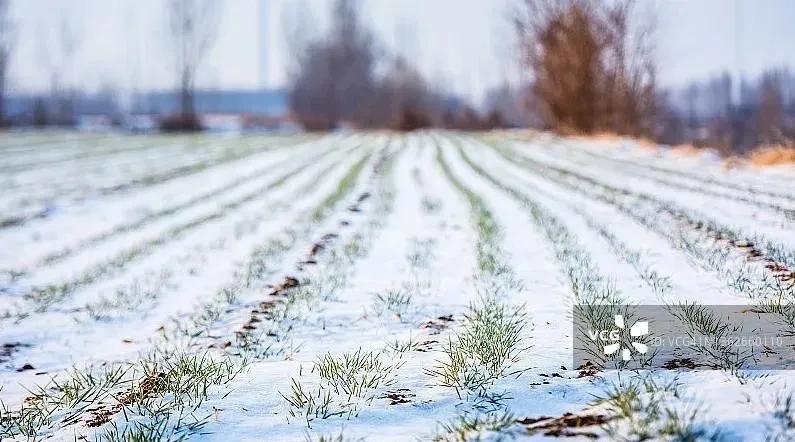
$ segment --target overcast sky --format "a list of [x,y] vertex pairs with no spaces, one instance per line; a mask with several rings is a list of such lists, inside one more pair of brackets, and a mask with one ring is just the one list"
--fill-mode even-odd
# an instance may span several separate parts
[[[17,28],[16,45],[10,73],[12,90],[35,91],[47,87],[53,69],[63,69],[63,82],[93,89],[106,85],[124,89],[163,89],[175,84],[163,0],[11,0]],[[361,0],[362,17],[388,49],[403,53],[416,62],[429,79],[454,91],[478,100],[486,89],[517,76],[514,35],[508,18],[514,0]],[[677,85],[727,69],[739,69],[746,75],[754,75],[766,67],[786,65],[795,68],[795,0],[648,0],[640,4],[656,12],[658,23],[657,41],[661,83],[665,85]],[[300,21],[306,31],[321,32],[327,25],[331,0],[221,0],[221,23],[218,39],[199,75],[199,84],[204,87],[231,88],[257,88],[266,80],[267,87],[280,87],[288,81],[285,67],[289,59],[284,23]],[[63,22],[69,22],[76,48],[72,60],[65,60],[59,39]],[[261,76],[261,4],[267,3],[267,74]]]

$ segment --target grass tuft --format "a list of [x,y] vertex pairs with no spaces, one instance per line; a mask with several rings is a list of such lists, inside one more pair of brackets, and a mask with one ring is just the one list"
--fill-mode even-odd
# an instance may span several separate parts
[[493,301],[486,301],[482,305],[470,307],[470,312],[466,314],[463,327],[455,336],[450,338],[443,350],[443,358],[427,372],[436,378],[442,386],[454,388],[461,399],[463,395],[479,397],[485,396],[490,387],[498,380],[507,375],[511,366],[518,361],[520,354],[526,349],[521,346],[523,329],[528,325],[523,307],[511,308]]

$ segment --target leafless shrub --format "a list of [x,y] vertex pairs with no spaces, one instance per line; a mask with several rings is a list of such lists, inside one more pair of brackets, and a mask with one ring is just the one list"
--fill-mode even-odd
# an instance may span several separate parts
[[586,133],[605,131],[634,135],[644,135],[650,133],[655,109],[655,80],[656,66],[652,55],[651,35],[654,28],[653,23],[638,25],[632,20],[634,3],[630,0],[611,2],[601,2],[590,0],[524,0],[515,21],[520,38],[524,63],[532,71],[534,86],[533,95],[539,102],[545,124],[559,131]]
[[196,74],[201,64],[217,35],[219,20],[219,3],[213,0],[169,0],[168,7],[168,15],[171,39],[174,45],[175,57],[175,67],[177,72],[180,95],[180,115],[166,118],[163,122],[163,128],[170,130],[195,130],[200,129],[201,125],[195,111],[194,97]]

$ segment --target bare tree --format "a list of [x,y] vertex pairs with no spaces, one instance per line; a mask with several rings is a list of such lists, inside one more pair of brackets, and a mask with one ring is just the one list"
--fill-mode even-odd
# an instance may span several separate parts
[[600,40],[596,23],[592,20],[593,14],[591,3],[585,2],[553,2],[526,0],[526,15],[517,24],[525,41],[524,56],[533,73],[535,97],[543,103],[542,111],[548,125],[562,131],[573,131],[590,132],[595,131],[599,114],[599,99],[597,90],[603,83],[604,72],[600,58],[604,48],[604,42]]
[[547,126],[563,131],[588,132],[608,130],[626,134],[641,135],[651,131],[653,115],[656,109],[655,72],[651,34],[654,28],[652,20],[642,26],[632,21],[634,1],[628,0],[605,2],[594,0],[524,0],[516,16],[515,23],[521,42],[523,61],[532,73],[534,99],[538,101]]
[[[740,154],[761,145],[795,145],[795,77],[784,67],[771,67],[762,72],[758,78],[744,78],[741,83],[739,101],[732,102],[732,76],[727,72],[717,74],[705,79],[694,81],[679,89],[681,100],[671,100],[665,111],[667,119],[660,121],[660,129],[670,135],[680,131],[679,137],[670,137],[699,146],[714,148],[724,155]],[[687,122],[686,127],[675,127],[681,122]]]
[[65,14],[61,20],[58,39],[59,44],[60,62],[53,74],[53,99],[58,103],[58,119],[60,124],[71,125],[75,123],[75,100],[77,93],[75,81],[75,57],[82,43],[81,25],[71,22]]
[[389,123],[394,129],[408,131],[431,126],[433,122],[433,108],[434,94],[418,71],[410,65],[404,57],[396,57],[389,71],[379,87],[381,102],[373,105],[373,117]]
[[[82,44],[81,24],[74,20],[79,17],[65,7],[49,16],[42,16],[43,21],[38,23],[36,38],[36,53],[39,68],[48,74],[49,86],[49,97],[45,94],[40,97],[34,105],[33,113],[38,125],[46,125],[52,123],[69,126],[75,124],[75,101],[78,91],[76,69],[76,57]],[[53,21],[49,19],[57,19],[57,26],[52,26]]]
[[186,124],[185,129],[198,128],[194,99],[196,75],[201,64],[217,36],[219,24],[219,3],[215,0],[169,0],[168,7],[168,13],[171,35],[174,45],[176,66],[180,96],[180,115],[182,122]]
[[605,37],[607,82],[605,86],[604,97],[606,107],[605,112],[610,120],[602,124],[619,133],[639,136],[651,133],[653,123],[652,118],[656,112],[656,67],[654,55],[653,35],[656,25],[652,15],[646,15],[645,20],[632,20],[635,2],[631,0],[621,0],[604,9],[603,30]]
[[290,95],[291,106],[296,115],[305,127],[313,129],[329,129],[343,122],[353,122],[367,126],[371,116],[375,85],[374,70],[376,59],[375,41],[370,32],[360,24],[355,0],[338,0],[335,4],[332,13],[332,28],[330,36],[311,43],[299,54]]
[[[441,121],[450,100],[427,82],[407,58],[391,56],[383,49],[380,43],[360,20],[356,0],[336,0],[332,10],[332,25],[329,34],[309,41],[294,31],[287,35],[291,55],[294,59],[289,96],[291,110],[299,123],[309,130],[328,130],[343,124],[364,128],[389,128],[408,131],[430,126]],[[450,122],[455,119],[451,112]]]
[[687,116],[687,128],[692,129],[696,127],[698,118],[697,119],[698,113],[697,104],[699,100],[700,88],[695,84],[691,84],[684,90],[684,98],[686,102]]
[[774,70],[763,73],[761,78],[759,88],[758,133],[758,144],[775,144],[784,142],[783,127],[783,122],[782,75],[778,72]]
[[0,0],[0,126],[4,125],[5,121],[5,95],[8,69],[11,53],[13,46],[13,39],[14,27],[10,17],[9,10],[10,0]]

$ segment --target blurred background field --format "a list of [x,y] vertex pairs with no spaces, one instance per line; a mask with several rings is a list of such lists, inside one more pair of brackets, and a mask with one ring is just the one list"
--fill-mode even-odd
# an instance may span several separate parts
[[479,1],[259,0],[226,1],[190,0],[98,1],[0,0],[0,121],[8,130],[54,129],[139,132],[200,130],[297,132],[303,130],[374,129],[410,130],[427,127],[470,130],[533,128],[580,135],[609,134],[644,139],[656,145],[710,148],[727,158],[760,148],[766,153],[754,155],[755,164],[791,162],[795,124],[795,52],[792,47],[795,7],[790,1],[661,1],[519,0]]

